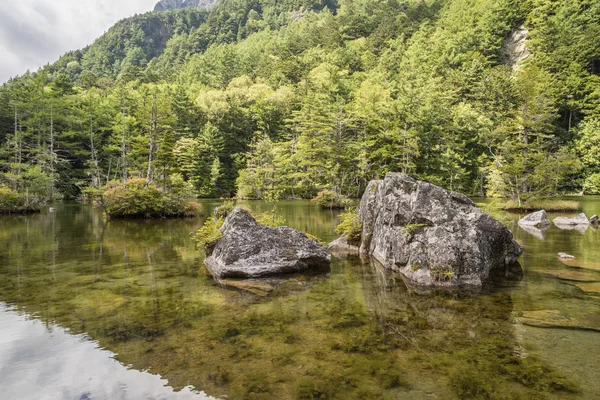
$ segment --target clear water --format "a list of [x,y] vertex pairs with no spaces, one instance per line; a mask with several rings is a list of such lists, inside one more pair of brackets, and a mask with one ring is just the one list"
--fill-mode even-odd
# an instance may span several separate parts
[[[505,282],[480,294],[437,292],[408,287],[399,276],[357,259],[333,259],[331,274],[312,277],[293,276],[270,282],[274,289],[266,298],[243,290],[219,287],[201,266],[203,261],[190,236],[204,220],[106,221],[100,210],[87,205],[61,204],[55,212],[29,216],[2,216],[0,225],[0,398],[9,400],[50,399],[273,399],[329,398],[342,399],[444,399],[467,398],[515,399],[600,399],[600,331],[600,297],[593,282],[600,282],[600,231],[563,231],[553,226],[544,233],[528,233],[516,226],[517,215],[498,213],[494,215],[509,226],[525,249],[522,261],[524,276],[520,283]],[[335,238],[336,213],[319,209],[307,201],[281,202],[275,207],[291,226],[309,233],[327,242]],[[578,198],[587,214],[600,214],[600,198]],[[274,205],[250,201],[249,206],[260,212],[272,209]],[[561,251],[578,257],[567,266],[556,256]],[[207,214],[218,202],[204,202]]]

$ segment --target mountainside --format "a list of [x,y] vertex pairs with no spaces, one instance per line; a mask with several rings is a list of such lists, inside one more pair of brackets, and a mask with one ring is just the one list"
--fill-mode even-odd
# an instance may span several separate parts
[[220,0],[161,0],[155,5],[154,12],[160,12],[186,8],[208,9],[216,4]]
[[[594,39],[600,31],[600,3],[581,0],[571,2],[499,0],[385,0],[221,0],[208,10],[191,8],[140,15],[121,21],[88,48],[68,54],[38,73],[24,75],[2,86],[0,98],[0,183],[22,190],[34,187],[28,173],[41,178],[39,192],[73,196],[90,186],[96,188],[110,180],[139,176],[154,182],[169,182],[174,176],[193,186],[197,195],[266,198],[311,197],[323,189],[334,189],[351,196],[360,196],[368,181],[397,170],[459,192],[515,198],[519,200],[568,192],[600,193],[600,42]],[[158,4],[175,6],[195,4],[181,1]]]

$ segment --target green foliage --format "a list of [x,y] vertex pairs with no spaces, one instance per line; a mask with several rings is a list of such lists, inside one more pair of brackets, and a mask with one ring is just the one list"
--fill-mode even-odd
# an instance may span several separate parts
[[362,224],[359,219],[358,213],[358,209],[354,208],[353,209],[349,209],[344,213],[340,214],[340,221],[339,225],[335,228],[336,233],[342,235],[346,235],[348,243],[354,245],[360,245],[362,236]]
[[254,216],[258,223],[266,226],[277,227],[283,226],[286,222],[285,218],[277,214],[275,207],[273,210],[259,214]]
[[[9,178],[1,182],[21,193],[32,193],[42,199],[77,197],[86,186],[98,189],[111,180],[141,177],[157,185],[179,173],[198,196],[258,199],[320,197],[329,209],[338,206],[323,189],[332,188],[351,197],[360,197],[369,181],[391,172],[404,172],[456,191],[512,199],[520,205],[531,198],[581,191],[584,181],[600,171],[597,154],[600,111],[600,57],[598,42],[600,8],[588,1],[558,2],[539,1],[520,3],[510,0],[392,1],[222,1],[209,10],[189,9],[139,15],[120,22],[87,48],[69,53],[37,73],[26,73],[0,87],[0,171]],[[528,28],[530,58],[513,66],[504,41],[522,23]],[[43,183],[26,173],[45,177]]]
[[583,188],[583,189],[586,194],[595,195],[599,195],[600,193],[600,173],[595,173],[586,178]]
[[440,281],[451,281],[455,275],[453,266],[449,265],[438,265],[430,267],[430,273],[433,279]]
[[209,217],[205,222],[201,228],[195,233],[195,238],[198,248],[204,251],[214,246],[219,239],[222,238],[222,234],[220,230],[223,224],[224,220],[223,218],[217,218]]
[[406,240],[410,239],[414,233],[428,226],[427,224],[408,224],[410,225],[403,226],[403,235]]
[[7,187],[0,187],[0,214],[21,213],[26,213],[39,211],[44,202],[36,198],[30,198],[26,195],[20,194]]
[[180,177],[176,178],[170,191],[166,193],[155,186],[149,185],[145,179],[139,178],[131,179],[125,183],[113,182],[106,186],[102,198],[102,203],[106,213],[109,217],[124,218],[158,218],[183,216],[191,217],[200,215],[201,207],[190,200],[190,190]]
[[312,201],[320,206],[325,209],[342,209],[347,208],[351,204],[351,200],[344,196],[336,192],[329,190],[321,190],[317,195]]
[[219,206],[215,208],[214,213],[215,217],[218,218],[225,218],[232,212],[235,207],[235,201],[231,200],[226,200],[224,203]]

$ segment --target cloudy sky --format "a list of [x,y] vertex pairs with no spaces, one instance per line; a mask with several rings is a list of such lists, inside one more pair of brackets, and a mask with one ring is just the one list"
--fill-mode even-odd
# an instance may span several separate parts
[[0,83],[5,81],[10,77],[21,74],[27,70],[36,70],[41,66],[55,61],[67,51],[82,48],[91,43],[122,18],[152,10],[157,0],[0,0]]

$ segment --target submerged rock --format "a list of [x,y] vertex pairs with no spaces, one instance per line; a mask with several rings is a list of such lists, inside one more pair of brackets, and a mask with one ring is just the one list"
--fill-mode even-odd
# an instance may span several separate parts
[[581,271],[571,268],[573,269],[559,270],[553,270],[549,269],[541,270],[536,271],[547,276],[555,277],[561,280],[569,281],[584,282],[600,282],[600,274],[595,272]]
[[432,184],[415,180],[403,174],[390,173],[381,181],[371,181],[361,201],[359,217],[363,225],[361,253],[372,257],[388,268],[400,271],[409,280],[420,285],[446,286],[481,285],[489,278],[492,270],[502,270],[500,275],[515,263],[523,250],[513,239],[512,233],[502,224],[479,209],[468,197],[439,187]]
[[217,278],[257,278],[292,273],[324,272],[330,270],[330,254],[328,248],[310,239],[301,232],[287,227],[273,228],[259,224],[248,212],[237,207],[227,217],[221,229],[223,237],[217,241],[215,245],[208,249],[205,263],[210,272]]
[[567,260],[574,260],[577,258],[574,256],[570,255],[566,253],[561,253],[563,252],[557,254],[560,259]]
[[547,328],[561,328],[587,330],[600,331],[600,326],[589,322],[576,319],[568,316],[558,310],[540,310],[538,311],[525,311],[522,316],[517,317],[517,321],[525,325]]
[[523,227],[523,226],[540,228],[547,227],[551,225],[551,223],[548,218],[545,210],[540,210],[540,211],[530,214],[526,216],[519,220],[518,224]]

